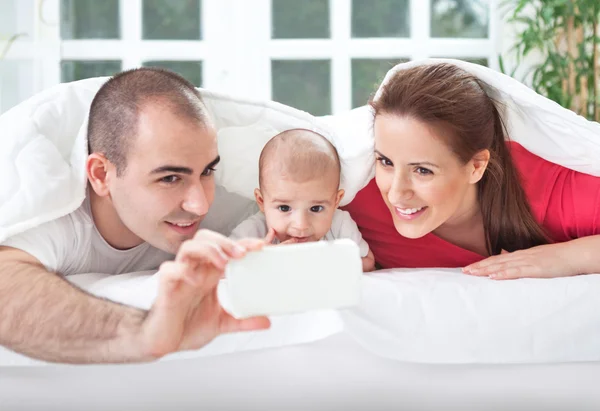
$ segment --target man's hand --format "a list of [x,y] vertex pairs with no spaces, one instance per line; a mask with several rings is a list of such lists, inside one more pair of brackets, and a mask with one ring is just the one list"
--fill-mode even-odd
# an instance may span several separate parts
[[261,249],[266,242],[259,239],[232,240],[217,233],[206,230],[200,230],[193,239],[183,243],[174,261],[163,263],[159,271],[159,289],[157,297],[142,327],[142,339],[146,352],[152,357],[157,358],[173,352],[200,348],[222,333],[266,329],[271,325],[267,317],[260,317],[238,320],[226,313],[219,303],[217,296],[217,287],[228,260],[243,257],[247,252]]

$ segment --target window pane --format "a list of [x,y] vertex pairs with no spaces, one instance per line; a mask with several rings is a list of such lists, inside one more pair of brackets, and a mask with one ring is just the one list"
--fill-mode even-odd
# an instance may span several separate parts
[[434,58],[438,58],[449,59],[460,60],[468,62],[477,64],[488,67],[488,59],[486,58],[471,58],[451,57],[431,57]]
[[410,33],[410,13],[409,0],[352,0],[352,37],[358,38],[381,37],[408,37]]
[[369,99],[375,92],[381,83],[386,73],[397,64],[408,61],[408,59],[389,58],[391,59],[352,59],[352,107],[358,107],[367,104]]
[[201,88],[202,84],[202,62],[198,61],[148,61],[143,63],[143,66],[150,67],[159,67],[173,71],[179,74],[196,86]]
[[157,40],[197,40],[201,39],[201,7],[200,0],[143,0],[143,38]]
[[488,67],[489,66],[487,58],[460,58],[460,60],[462,60],[473,63]]
[[86,61],[66,60],[61,62],[61,82],[68,82],[92,77],[111,76],[121,71],[121,61],[117,60],[107,61]]
[[2,10],[2,13],[0,13],[0,28],[2,39],[3,41],[10,34],[18,32],[17,19],[17,5],[15,1],[9,0],[0,0],[0,10]]
[[61,21],[60,25],[61,37],[64,39],[116,39],[120,37],[119,9],[119,0],[61,0]]
[[24,100],[34,94],[34,82],[30,80],[34,78],[34,64],[33,60],[0,60],[0,114],[6,111]]
[[331,60],[272,60],[272,99],[279,102],[308,112],[314,115],[325,115],[331,113],[331,82],[330,78]]
[[488,0],[432,0],[431,7],[431,37],[466,38],[488,38],[488,32],[489,8]]
[[272,38],[281,39],[304,38],[302,39],[319,38],[330,38],[329,15],[329,0],[272,0]]

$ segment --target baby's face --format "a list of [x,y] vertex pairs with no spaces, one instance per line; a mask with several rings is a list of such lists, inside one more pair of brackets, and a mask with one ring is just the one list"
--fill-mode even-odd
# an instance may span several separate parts
[[293,238],[299,242],[319,241],[330,229],[334,213],[343,195],[343,190],[339,190],[336,184],[332,183],[332,179],[318,179],[300,183],[286,179],[281,178],[277,179],[269,179],[261,190],[256,191],[257,202],[265,215],[268,228],[273,229],[278,240],[282,242]]

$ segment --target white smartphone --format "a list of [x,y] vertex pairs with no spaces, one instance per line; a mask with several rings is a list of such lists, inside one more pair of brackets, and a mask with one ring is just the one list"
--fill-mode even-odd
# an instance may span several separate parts
[[260,251],[248,253],[243,259],[231,261],[225,269],[224,296],[220,295],[224,308],[236,318],[244,318],[257,315],[275,315],[295,313],[319,309],[333,309],[353,306],[359,303],[361,294],[362,262],[358,245],[349,239],[342,239],[329,242],[324,241],[266,247]]

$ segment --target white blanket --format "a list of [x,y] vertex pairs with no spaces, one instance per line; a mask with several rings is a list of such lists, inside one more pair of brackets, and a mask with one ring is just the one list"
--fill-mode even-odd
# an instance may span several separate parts
[[[599,299],[600,285],[597,275],[553,280],[526,280],[496,282],[440,270],[414,270],[382,273],[369,277],[365,283],[363,304],[358,309],[343,312],[341,317],[331,312],[280,318],[271,332],[219,338],[198,355],[311,341],[344,330],[375,352],[397,359],[422,362],[498,362],[587,361],[600,359]],[[85,118],[93,95],[105,79],[91,79],[59,86],[34,97],[0,117],[0,130],[3,148],[0,152],[0,240],[74,210],[83,200],[85,184],[84,164],[86,153]],[[224,160],[216,179],[225,189],[250,198],[257,183],[257,157],[265,142],[277,132],[290,127],[310,128],[322,133],[337,146],[342,160],[343,184],[349,201],[373,176],[372,114],[366,106],[338,115],[319,118],[273,102],[254,102],[201,90],[218,129],[219,151]],[[504,104],[501,109],[512,139],[546,159],[576,170],[600,176],[600,125],[586,120],[540,96],[511,78],[481,66],[454,61],[490,84],[489,93]],[[107,280],[88,276],[90,290],[117,300],[150,303],[152,299],[152,280],[137,276],[115,276]],[[433,60],[401,64],[392,70],[402,70],[417,64],[430,64]],[[0,356],[0,363],[10,363],[16,357],[12,354]],[[246,338],[254,339],[254,344],[244,344]]]
[[[461,274],[458,270],[444,269],[404,270],[397,269],[378,272],[363,278],[362,303],[354,309],[341,311],[328,310],[273,317],[271,330],[221,336],[202,349],[166,356],[164,360],[210,356],[242,351],[314,342],[341,332],[346,333],[371,352],[392,359],[410,362],[435,363],[534,363],[588,361],[600,361],[600,283],[600,275],[594,275],[546,280],[527,279],[501,282]],[[152,273],[143,272],[113,276],[98,274],[86,274],[68,277],[71,281],[97,295],[142,308],[149,308],[156,295],[158,280]],[[39,365],[44,364],[0,348],[0,365]],[[219,292],[220,300],[227,306],[226,293]]]

